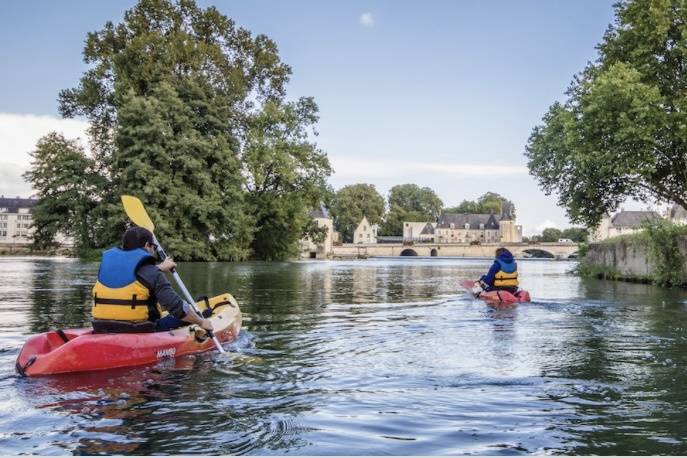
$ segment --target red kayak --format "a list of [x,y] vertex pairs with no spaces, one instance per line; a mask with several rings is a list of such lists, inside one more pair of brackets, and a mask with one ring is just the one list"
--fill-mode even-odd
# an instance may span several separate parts
[[[529,292],[524,290],[519,290],[515,293],[511,293],[507,291],[500,291],[480,292],[478,298],[485,300],[488,304],[497,306],[500,305],[506,306],[524,302],[531,302]],[[476,282],[469,280],[464,280],[460,282],[462,287],[472,292],[472,290]]]
[[[184,327],[164,332],[128,333],[102,333],[94,334],[92,328],[59,330],[47,332],[30,337],[21,349],[16,362],[16,369],[22,376],[38,376],[65,373],[93,371],[150,364],[164,359],[208,351],[216,347],[211,339],[205,337],[197,325],[189,325]],[[233,341],[238,335],[241,325],[241,313],[235,298],[227,293],[198,303],[198,308],[202,311],[209,308],[213,313],[208,319],[213,323],[214,333],[221,342]]]

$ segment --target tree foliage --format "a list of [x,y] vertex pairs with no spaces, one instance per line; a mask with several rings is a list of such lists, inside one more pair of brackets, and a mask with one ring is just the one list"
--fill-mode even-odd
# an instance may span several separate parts
[[62,135],[52,132],[40,139],[31,155],[32,159],[30,170],[24,174],[24,178],[37,190],[38,201],[32,210],[34,228],[33,241],[35,247],[39,249],[50,248],[57,234],[62,234],[75,240],[77,247],[87,247],[102,243],[101,234],[107,231],[98,211],[99,203],[97,199],[106,181],[98,174],[95,161],[87,156],[83,148],[74,140],[67,140]]
[[684,64],[684,57],[687,53],[687,8],[683,3],[670,1],[635,0],[616,3],[616,19],[599,46],[600,57],[576,77],[568,91],[565,103],[554,103],[544,117],[543,124],[534,128],[526,146],[529,172],[537,178],[541,187],[547,194],[556,193],[560,205],[566,208],[571,220],[592,227],[597,225],[604,214],[612,212],[626,199],[671,201],[687,206],[687,97],[687,68]]
[[515,217],[515,206],[511,201],[497,193],[493,192],[487,192],[474,201],[464,200],[457,206],[446,208],[443,210],[448,213],[461,213],[484,214],[492,213],[500,216],[505,203],[511,207],[511,213],[514,219]]
[[558,242],[562,235],[562,230],[555,228],[546,228],[542,231],[542,235],[541,242]]
[[88,34],[83,59],[89,66],[77,87],[60,92],[60,110],[64,117],[83,116],[89,120],[94,165],[105,183],[94,202],[107,230],[96,240],[84,240],[89,246],[115,243],[111,228],[121,227],[124,222],[118,195],[128,193],[140,197],[156,222],[156,231],[171,253],[182,259],[212,260],[217,259],[235,260],[253,256],[263,259],[283,258],[295,252],[298,240],[310,230],[308,210],[317,206],[327,192],[326,178],[331,172],[327,157],[309,138],[318,119],[318,109],[312,97],[287,102],[285,86],[292,70],[280,60],[275,42],[263,35],[253,36],[212,7],[201,9],[191,0],[140,0],[118,25],[108,22],[102,30]]
[[571,227],[563,230],[562,229],[561,238],[566,238],[574,242],[578,243],[582,243],[587,242],[589,235],[588,229],[580,227]]
[[414,184],[404,184],[392,187],[389,193],[388,204],[389,202],[389,211],[380,230],[380,234],[387,235],[403,235],[403,221],[433,221],[440,215],[443,203],[433,190],[427,187],[420,187]]
[[256,218],[256,229],[252,246],[256,256],[261,259],[282,259],[296,254],[297,242],[306,234],[313,240],[322,240],[322,230],[311,224],[310,210],[319,207],[320,203],[327,200],[331,192],[325,180],[331,173],[329,162],[325,154],[308,141],[308,130],[313,128],[318,119],[318,110],[313,98],[302,98],[296,103],[269,101],[264,105],[263,110],[250,118],[243,138],[244,150],[243,157],[247,179],[248,200],[252,213]]
[[334,225],[337,231],[341,234],[342,240],[348,242],[352,241],[354,232],[363,217],[367,217],[370,224],[379,224],[382,220],[384,213],[385,203],[383,198],[376,189],[374,185],[368,184],[355,184],[346,186],[338,190],[334,196],[330,210],[334,221]]

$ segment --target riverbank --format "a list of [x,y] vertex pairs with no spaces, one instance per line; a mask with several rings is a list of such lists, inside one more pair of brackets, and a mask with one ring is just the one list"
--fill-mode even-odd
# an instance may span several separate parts
[[0,256],[35,256],[48,257],[53,256],[58,257],[73,256],[72,251],[66,247],[60,247],[53,250],[34,250],[30,244],[0,244]]
[[587,277],[645,283],[653,283],[663,286],[687,286],[687,235],[683,226],[659,225],[647,229],[643,232],[611,238],[597,243],[590,243],[586,249],[577,270],[580,275]]

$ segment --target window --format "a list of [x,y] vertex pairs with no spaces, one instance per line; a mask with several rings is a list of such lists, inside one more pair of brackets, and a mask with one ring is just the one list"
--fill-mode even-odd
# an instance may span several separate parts
[[484,223],[480,223],[480,227],[479,225],[480,230],[484,230]]
[[6,237],[7,235],[7,231],[2,230],[1,232],[0,230],[0,237]]

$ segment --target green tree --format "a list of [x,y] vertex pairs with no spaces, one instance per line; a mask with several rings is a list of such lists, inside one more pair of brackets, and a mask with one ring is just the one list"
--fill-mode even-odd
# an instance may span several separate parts
[[561,237],[562,231],[556,228],[545,228],[542,232],[542,236],[541,241],[544,242],[558,242],[558,241]]
[[245,133],[243,158],[247,177],[248,201],[256,218],[256,231],[252,245],[255,256],[261,259],[282,259],[296,254],[299,240],[306,234],[314,241],[322,239],[322,230],[313,224],[309,214],[311,209],[319,207],[320,203],[328,200],[330,191],[325,180],[332,172],[326,155],[308,140],[308,131],[318,120],[318,108],[311,98],[304,98],[295,103],[267,102],[262,111],[251,117]]
[[575,227],[569,227],[571,228],[564,229],[561,234],[561,238],[565,238],[569,239],[574,242],[578,243],[582,243],[587,241],[589,234],[587,228]]
[[88,34],[83,56],[88,67],[76,88],[60,91],[60,112],[65,117],[85,116],[90,122],[89,134],[95,169],[108,183],[97,198],[95,211],[104,221],[103,232],[89,242],[107,245],[118,242],[113,229],[124,226],[119,195],[126,192],[142,198],[156,223],[156,229],[170,251],[181,259],[244,259],[252,255],[265,259],[281,258],[293,252],[298,239],[312,230],[306,214],[327,191],[325,179],[330,173],[328,159],[307,137],[317,120],[317,106],[310,97],[287,103],[285,87],[292,69],[280,61],[276,44],[264,35],[253,36],[213,8],[201,9],[191,0],[140,0],[117,25],[108,22],[102,30]]
[[368,184],[355,184],[346,186],[338,190],[334,196],[330,210],[334,221],[334,225],[337,231],[341,234],[342,240],[348,242],[352,241],[354,231],[365,215],[371,224],[377,224],[381,222],[384,214],[384,209],[385,203],[383,197],[379,194],[374,185]]
[[511,201],[497,193],[493,192],[487,192],[479,197],[476,201],[463,200],[458,206],[454,207],[445,208],[444,211],[450,213],[462,213],[485,214],[492,213],[500,216],[505,205],[510,206],[512,218],[516,218],[515,207]]
[[559,205],[565,207],[571,220],[592,227],[596,226],[604,215],[613,211],[628,198],[646,201],[654,199],[687,205],[687,114],[687,69],[684,65],[684,57],[687,53],[687,7],[681,2],[667,1],[637,0],[620,2],[615,5],[616,19],[599,46],[599,58],[576,77],[568,91],[565,103],[554,102],[543,119],[544,124],[534,127],[526,148],[530,173],[537,178],[541,187],[547,194],[557,193]]
[[32,158],[31,169],[23,175],[37,192],[38,201],[32,210],[33,225],[35,229],[33,236],[33,245],[39,249],[51,248],[56,235],[60,233],[73,238],[77,251],[83,251],[102,242],[98,238],[100,234],[106,231],[97,211],[99,195],[108,183],[97,171],[95,161],[87,156],[83,148],[74,140],[67,140],[62,135],[52,132],[41,138],[38,142],[35,150],[30,153]]
[[475,201],[463,200],[458,206],[445,208],[444,211],[448,213],[466,213],[477,214],[482,213],[481,206]]
[[389,235],[403,235],[403,221],[433,221],[438,217],[442,209],[443,203],[433,190],[427,187],[420,187],[414,184],[405,184],[392,187],[389,194],[389,211],[380,230],[380,234]]

